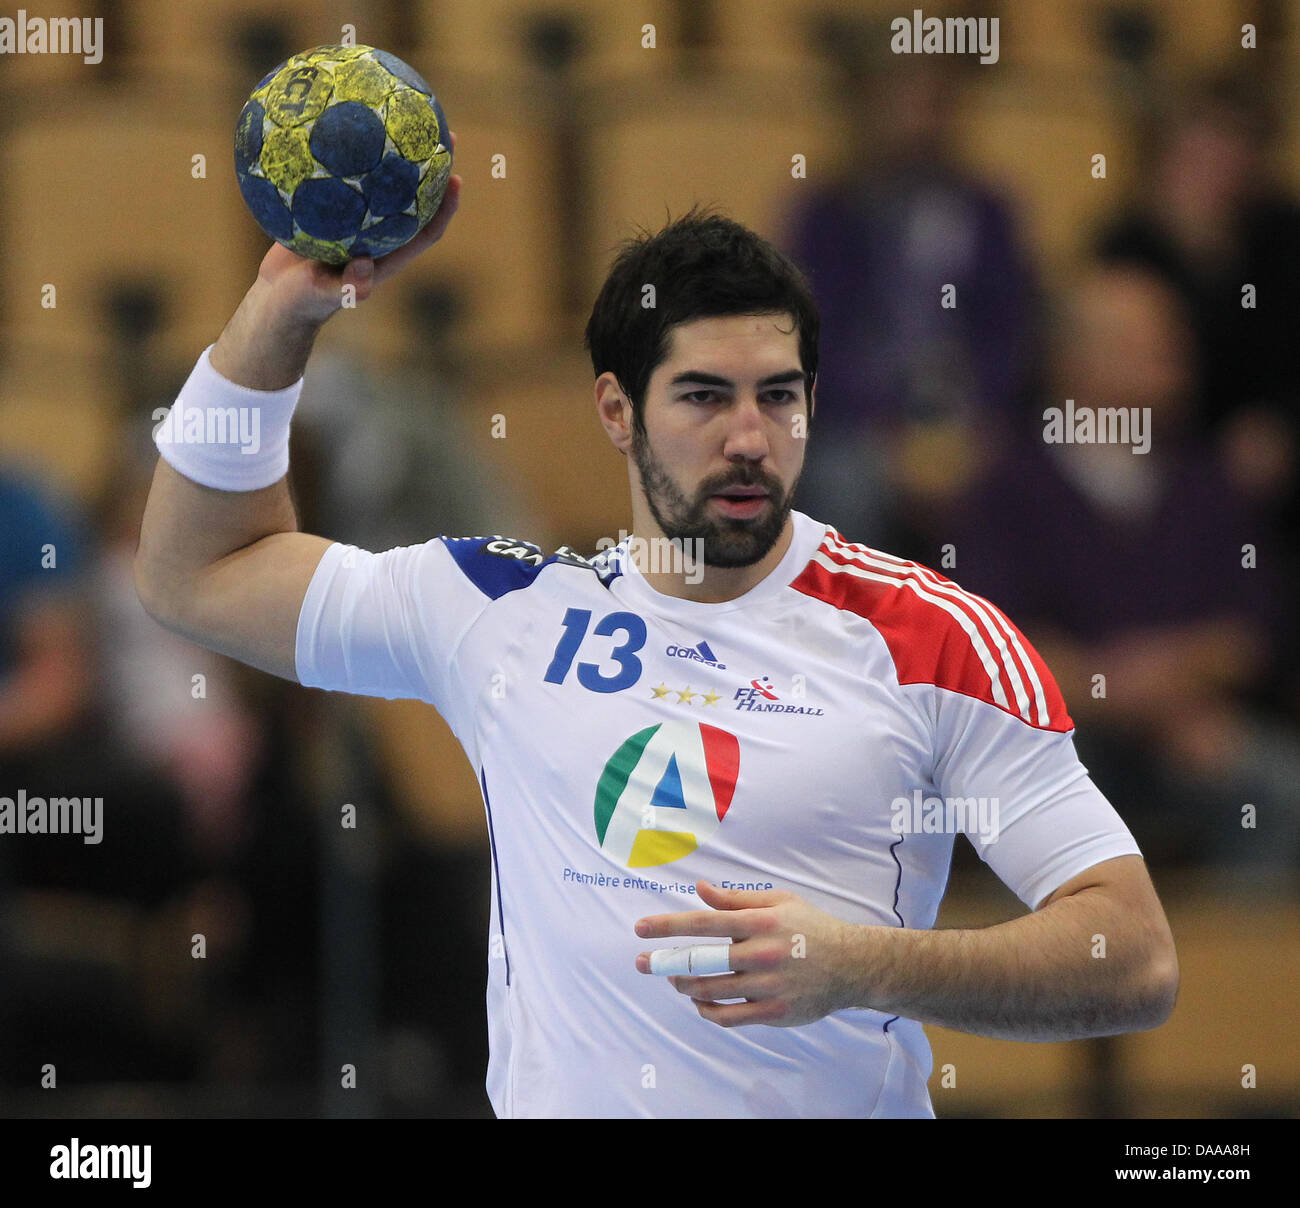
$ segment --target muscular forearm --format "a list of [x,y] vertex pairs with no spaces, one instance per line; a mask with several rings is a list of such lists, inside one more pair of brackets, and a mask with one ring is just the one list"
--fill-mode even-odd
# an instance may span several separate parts
[[[143,519],[135,567],[136,587],[148,611],[165,626],[208,647],[280,675],[293,677],[291,653],[299,601],[306,582],[329,542],[301,534],[285,477],[257,489],[219,489],[197,483],[160,457]],[[258,278],[210,353],[211,369],[246,392],[235,400],[241,405],[264,406],[248,391],[282,391],[300,378],[322,321],[278,300],[266,281]]]
[[1123,903],[1097,890],[1084,890],[1029,915],[995,926],[974,930],[933,930],[854,927],[846,933],[844,956],[849,1003],[973,1034],[1002,1039],[1055,1041],[1121,1033],[1158,1026],[1169,1015],[1176,978],[1166,932],[1135,920]]
[[297,381],[303,374],[324,318],[304,317],[289,310],[277,301],[270,285],[260,277],[249,290],[212,349],[211,358],[212,367],[229,380],[251,389],[270,391],[283,389]]
[[[144,593],[156,597],[174,593],[178,587],[223,558],[270,535],[296,531],[298,527],[286,480],[282,479],[263,489],[247,491],[216,490],[195,483],[160,459],[144,516],[135,573]],[[224,378],[249,390],[276,391],[292,385],[302,376],[321,322],[302,318],[276,300],[268,283],[261,278],[251,287],[210,353],[211,367]]]

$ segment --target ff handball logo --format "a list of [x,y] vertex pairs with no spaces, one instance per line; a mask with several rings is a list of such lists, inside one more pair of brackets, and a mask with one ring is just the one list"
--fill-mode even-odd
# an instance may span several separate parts
[[667,864],[689,854],[714,833],[730,806],[739,771],[739,744],[735,735],[711,725],[672,720],[643,729],[623,742],[606,764],[597,786],[595,805],[596,832],[603,851],[629,868]]

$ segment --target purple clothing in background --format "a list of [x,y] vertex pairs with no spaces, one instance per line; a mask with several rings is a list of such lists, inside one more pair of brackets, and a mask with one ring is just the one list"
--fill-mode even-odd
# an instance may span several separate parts
[[[788,244],[795,259],[808,274],[823,317],[816,421],[821,433],[859,431],[875,424],[963,411],[986,415],[1004,414],[1017,403],[1031,365],[1034,280],[1007,203],[973,180],[940,168],[847,184],[816,194],[790,218]],[[956,307],[945,310],[940,299],[945,285],[956,286]]]
[[[1019,450],[994,467],[962,512],[956,543],[957,567],[949,572],[962,586],[993,601],[1023,628],[1046,622],[1083,644],[1118,638],[1131,631],[1186,624],[1232,616],[1257,624],[1276,649],[1285,625],[1277,569],[1280,551],[1262,524],[1227,483],[1210,451],[1197,443],[1167,450],[1166,461],[1148,466],[1163,482],[1156,503],[1148,510],[1103,510],[1059,468],[1058,453],[1039,443]],[[1258,567],[1242,568],[1242,545],[1257,546]]]

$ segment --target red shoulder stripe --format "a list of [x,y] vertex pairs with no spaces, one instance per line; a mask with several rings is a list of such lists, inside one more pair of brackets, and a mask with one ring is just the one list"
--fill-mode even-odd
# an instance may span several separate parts
[[950,580],[924,566],[849,543],[832,529],[810,562],[790,586],[868,620],[884,638],[901,684],[926,683],[992,703],[1035,727],[1064,732],[1074,728],[1056,682],[1040,656],[1016,626],[990,602],[963,590]]

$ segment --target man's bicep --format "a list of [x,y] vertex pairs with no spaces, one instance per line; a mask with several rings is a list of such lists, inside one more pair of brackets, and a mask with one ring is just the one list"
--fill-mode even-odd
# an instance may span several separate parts
[[1099,928],[1104,936],[1113,927],[1120,952],[1136,975],[1137,992],[1150,995],[1153,1008],[1152,1027],[1166,1020],[1176,1001],[1179,978],[1178,955],[1172,931],[1143,859],[1137,854],[1113,858],[1081,871],[1048,895],[1036,908],[1040,912],[1072,897],[1082,897],[1092,904],[1101,904],[1105,913],[1089,915],[1094,919],[1110,919],[1112,923],[1101,922]]
[[206,487],[186,477],[159,458],[142,520],[132,574],[142,606],[163,626],[203,646],[284,678],[295,679],[294,643],[298,614],[309,582],[330,541],[300,532],[286,478],[256,490],[229,491]]
[[1155,891],[1144,860],[1140,855],[1132,854],[1117,857],[1093,865],[1072,877],[1042,900],[1034,909],[1041,910],[1062,899],[1087,890],[1102,889],[1127,902],[1138,903],[1156,900]]
[[195,577],[186,609],[168,623],[171,628],[213,650],[264,671],[296,681],[295,651],[298,621],[305,595],[315,572],[331,542],[325,538],[297,532],[273,533],[212,563]]

